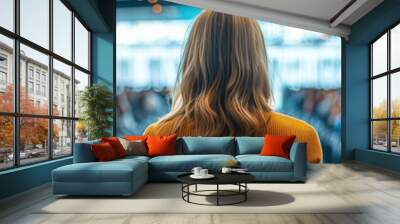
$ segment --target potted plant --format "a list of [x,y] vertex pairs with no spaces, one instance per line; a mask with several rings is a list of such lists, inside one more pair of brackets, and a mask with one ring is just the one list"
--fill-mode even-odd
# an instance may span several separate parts
[[88,138],[91,140],[109,136],[111,135],[111,131],[113,110],[113,94],[107,86],[100,84],[96,84],[85,88],[80,94],[80,98],[79,105],[82,111],[81,114],[81,119],[84,120],[79,123],[84,124],[87,128],[88,133]]

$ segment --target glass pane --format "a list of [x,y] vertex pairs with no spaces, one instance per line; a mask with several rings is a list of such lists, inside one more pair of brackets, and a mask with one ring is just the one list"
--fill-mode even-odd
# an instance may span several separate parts
[[76,17],[75,20],[75,63],[86,69],[89,69],[89,33],[86,29]]
[[13,56],[13,40],[2,35],[0,35],[0,112],[14,112],[14,89]]
[[394,69],[400,67],[400,24],[391,30],[391,69]]
[[89,75],[80,71],[80,70],[75,69],[75,117],[79,117],[81,113],[80,100],[80,95],[83,90],[89,85]]
[[393,120],[395,121],[391,121],[391,142],[392,140],[391,147],[391,151],[393,152],[400,153],[400,120]]
[[53,62],[53,93],[52,91],[53,97],[53,115],[65,117],[72,117],[72,83],[71,66],[65,64],[59,61],[54,59]]
[[48,119],[40,118],[21,117],[20,120],[20,163],[23,164],[33,163],[38,161],[45,160],[49,158],[48,147]]
[[12,167],[14,163],[13,144],[13,118],[9,116],[0,116],[0,166],[0,170],[5,168]]
[[21,84],[20,91],[20,107],[21,113],[30,114],[37,114],[44,115],[48,114],[49,95],[48,92],[48,63],[49,59],[48,56],[21,44],[20,75],[20,80]]
[[64,156],[73,154],[72,153],[72,121],[70,120],[53,120],[53,136],[52,134],[53,142],[53,156],[56,157]]
[[72,44],[71,46],[72,30],[72,24],[71,20],[72,16],[72,12],[59,0],[53,0],[53,18],[54,16],[53,23],[53,51],[58,54],[70,60],[71,60],[71,52]]
[[36,1],[28,0],[20,0],[20,32],[22,36],[39,45],[43,47],[48,48],[49,42],[49,0],[34,0]]
[[391,75],[391,116],[394,117],[400,118],[400,76],[400,72],[396,73]]
[[14,15],[14,11],[13,0],[1,0],[0,3],[0,26],[9,30],[12,31],[14,30],[13,25],[14,27],[13,19]]
[[387,34],[385,34],[374,43],[373,44],[372,49],[373,47],[372,56],[373,62],[372,66],[373,70],[373,76],[377,75],[387,71]]
[[82,142],[84,142],[88,140],[88,129],[85,121],[83,120],[77,120],[79,121],[75,121],[75,143]]
[[387,121],[373,121],[372,124],[372,133],[373,149],[385,151],[387,151]]
[[387,116],[387,77],[385,76],[380,78],[373,80],[373,100],[372,98],[373,104],[373,118],[386,118]]

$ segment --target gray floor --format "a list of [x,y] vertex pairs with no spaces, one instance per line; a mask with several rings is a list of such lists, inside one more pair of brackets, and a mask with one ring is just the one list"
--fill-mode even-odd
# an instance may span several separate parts
[[260,223],[360,223],[377,223],[381,224],[400,223],[400,175],[395,173],[390,172],[356,163],[348,163],[339,165],[320,165],[311,167],[309,173],[309,182],[321,185],[333,192],[347,201],[355,200],[364,202],[369,205],[364,208],[362,212],[358,214],[248,214],[136,214],[37,214],[33,213],[37,208],[56,199],[51,193],[49,185],[43,186],[0,202],[0,223],[23,223],[36,224],[40,223],[44,224],[55,223],[83,223],[87,224],[92,223],[122,224],[135,223],[146,224],[150,223],[155,224],[160,223],[165,224],[194,223],[205,224],[210,223],[214,224],[223,223],[236,224],[241,223],[245,224]]

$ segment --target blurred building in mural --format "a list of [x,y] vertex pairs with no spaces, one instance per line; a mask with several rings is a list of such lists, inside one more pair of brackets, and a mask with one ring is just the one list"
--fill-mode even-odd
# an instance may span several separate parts
[[[171,98],[170,94],[175,85],[183,46],[193,20],[200,11],[194,7],[176,6],[164,6],[162,13],[154,14],[149,7],[121,8],[117,9],[117,91],[118,95],[117,122],[117,134],[142,134],[145,128],[151,123],[156,121],[170,110]],[[340,138],[341,120],[341,42],[340,38],[318,33],[260,21],[267,48],[270,77],[273,85],[273,91],[275,100],[274,109],[279,111],[307,121],[317,129],[323,145],[325,162],[336,162],[340,161],[341,142]]]

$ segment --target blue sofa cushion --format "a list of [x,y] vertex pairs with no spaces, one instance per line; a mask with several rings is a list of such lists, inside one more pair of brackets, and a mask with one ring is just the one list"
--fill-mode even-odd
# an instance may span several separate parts
[[219,154],[234,155],[235,151],[235,142],[233,137],[183,137],[178,141],[177,146],[178,154],[192,155],[207,154]]
[[138,159],[120,159],[122,160],[117,160],[105,162],[100,162],[80,163],[72,164],[57,168],[52,173],[53,177],[53,181],[60,182],[128,182],[132,181],[132,177],[134,172],[147,172],[147,165],[146,161]]
[[260,153],[264,143],[264,137],[236,137],[237,146],[236,149],[236,155],[253,154],[258,154]]
[[282,157],[272,156],[249,155],[239,155],[235,157],[238,160],[239,164],[242,168],[246,168],[251,172],[293,172],[293,162],[290,160],[286,159]]
[[225,164],[226,166],[227,161],[231,159],[236,159],[230,155],[222,155],[210,154],[208,155],[183,155],[165,156],[161,156],[155,157],[149,160],[149,170],[152,172],[158,171],[167,172],[190,172],[193,167],[202,167],[214,172],[219,171]]

